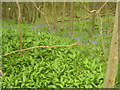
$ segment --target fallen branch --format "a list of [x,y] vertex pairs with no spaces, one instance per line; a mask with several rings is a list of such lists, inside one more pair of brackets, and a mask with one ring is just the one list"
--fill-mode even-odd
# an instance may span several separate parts
[[18,52],[25,51],[36,48],[42,47],[47,48],[60,47],[68,47],[77,45],[80,46],[82,44],[73,43],[75,44],[67,45],[62,45],[50,46],[38,46],[29,48],[18,50],[12,52],[2,55],[0,55],[1,56],[6,56],[10,54],[12,54]]

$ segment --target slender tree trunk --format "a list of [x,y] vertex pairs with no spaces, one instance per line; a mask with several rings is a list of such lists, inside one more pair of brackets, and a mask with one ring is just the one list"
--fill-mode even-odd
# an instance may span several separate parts
[[[0,31],[1,29],[0,36],[1,40],[0,41],[0,56],[2,53],[2,2],[0,2]],[[2,67],[2,58],[0,58],[0,70]],[[0,82],[2,80],[0,77]],[[1,84],[0,84],[1,87],[3,85]]]
[[111,44],[109,57],[108,60],[107,68],[105,76],[104,84],[103,88],[114,88],[115,80],[118,68],[118,26],[119,28],[118,23],[118,13],[119,13],[120,16],[120,12],[118,12],[118,11],[118,7],[120,7],[120,2],[119,5],[118,4],[117,2],[116,13],[115,22],[113,32],[112,40]]
[[[96,12],[95,11],[91,12],[92,14],[92,23],[90,33],[90,35],[88,36],[92,37],[92,34],[94,30],[95,24],[95,22]],[[92,10],[96,10],[96,2],[93,2],[93,5]]]
[[44,9],[44,14],[43,15],[47,24],[48,28],[49,33],[51,29],[51,26],[50,26],[46,13],[47,15],[46,8],[46,3],[44,1],[44,7],[43,5]]
[[22,2],[22,7],[21,5],[22,10],[21,11],[22,17],[22,21],[25,22],[26,14],[25,8],[26,10],[25,5],[25,4],[26,3]]
[[73,5],[74,7],[74,2],[71,2],[71,6],[69,7],[71,7],[70,12],[70,34],[73,34],[73,16],[74,12]]
[[18,11],[16,3],[15,4],[15,9],[14,14],[15,12],[15,20],[17,23],[17,11]]
[[[30,3],[30,16],[31,14],[30,19],[31,23],[33,23],[34,13],[35,13],[33,9],[33,6],[32,5],[34,4]],[[31,11],[32,11],[32,12],[31,13]]]
[[[118,33],[119,37],[118,42],[118,54],[120,54],[120,0],[118,3]],[[120,71],[118,74],[118,79],[119,81],[118,80],[119,84],[119,90],[120,88]],[[120,55],[118,55],[119,60],[118,63],[119,63],[118,66],[118,70],[120,70]]]
[[28,3],[29,5],[29,1],[27,4],[26,2],[27,12],[27,22],[30,23],[30,9]]
[[53,21],[53,27],[55,31],[57,30],[56,27],[57,19],[56,6],[56,2],[52,2],[52,6],[53,10],[52,9]]
[[6,3],[6,19],[9,19],[9,14],[8,3]]
[[65,0],[64,0],[63,5],[63,9],[62,13],[63,11],[62,20],[62,25],[61,30],[64,30],[64,24],[65,12],[65,8],[66,4]]
[[[18,24],[20,36],[20,50],[22,50],[22,32],[21,23],[20,25],[21,21],[21,9],[19,4],[17,0],[16,1],[16,2],[18,9]],[[22,56],[22,51],[20,51],[20,56]]]

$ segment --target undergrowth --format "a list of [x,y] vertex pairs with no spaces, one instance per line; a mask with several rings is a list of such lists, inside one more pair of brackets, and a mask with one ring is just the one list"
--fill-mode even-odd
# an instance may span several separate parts
[[[38,48],[25,51],[22,52],[22,57],[20,57],[19,52],[5,56],[2,59],[2,67],[4,74],[2,86],[4,88],[100,88],[103,86],[104,74],[105,74],[106,62],[103,61],[104,55],[103,57],[103,52],[101,42],[100,35],[98,31],[94,31],[94,36],[91,38],[89,38],[88,33],[88,26],[83,26],[87,29],[82,31],[80,27],[79,28],[79,23],[75,23],[75,28],[74,33],[72,36],[68,34],[68,32],[66,28],[66,32],[61,31],[54,33],[48,33],[47,30],[44,33],[41,29],[39,24],[37,29],[36,30],[36,26],[31,26],[27,24],[22,24],[23,36],[23,49],[24,49],[36,46],[44,46],[65,45],[69,45],[74,43],[78,43],[84,45],[84,46],[61,47],[47,48]],[[11,21],[9,21],[10,25],[9,23],[4,21],[3,23],[2,38],[2,54],[5,54],[19,49],[19,33],[18,29],[17,24]],[[106,57],[108,57],[109,47],[110,46],[111,34],[103,33],[104,41],[106,49],[107,55]],[[98,28],[97,24],[96,26],[96,30]],[[43,26],[43,30],[45,29]]]

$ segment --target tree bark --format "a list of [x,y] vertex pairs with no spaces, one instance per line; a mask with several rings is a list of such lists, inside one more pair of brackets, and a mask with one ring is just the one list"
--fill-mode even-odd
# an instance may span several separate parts
[[[104,84],[103,88],[114,88],[115,81],[116,75],[118,68],[118,14],[119,12],[120,13],[119,11],[118,13],[118,3],[117,4],[116,11],[115,22],[113,32],[112,40],[110,48],[110,52],[108,60],[107,68],[105,76]],[[120,4],[119,2],[119,6],[120,8]]]
[[[18,9],[18,24],[20,36],[20,50],[22,50],[22,34],[21,23],[20,25],[21,21],[21,9],[19,4],[17,0],[16,1],[16,2]],[[22,51],[20,51],[20,56],[22,56]]]
[[66,3],[65,0],[64,0],[63,5],[63,11],[62,15],[63,13],[62,18],[62,25],[61,29],[63,32],[64,28],[64,24],[65,12]]
[[[90,14],[92,14],[92,18],[91,22],[92,22],[90,33],[90,35],[88,36],[92,37],[92,33],[93,33],[95,25],[95,22],[96,12],[94,11]],[[96,2],[93,2],[92,10],[97,10],[96,9]]]
[[57,16],[56,9],[56,5],[57,3],[56,2],[52,2],[52,6],[53,10],[52,8],[53,21],[53,27],[56,32],[57,30],[56,24],[57,22]]
[[71,7],[70,12],[70,34],[73,34],[73,16],[74,12],[73,8],[74,4],[73,6],[74,2],[71,2],[71,4],[70,9]]

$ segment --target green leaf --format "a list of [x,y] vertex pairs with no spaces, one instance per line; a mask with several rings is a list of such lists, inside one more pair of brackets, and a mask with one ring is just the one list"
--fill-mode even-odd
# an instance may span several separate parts
[[49,85],[48,88],[58,88],[54,85]]

